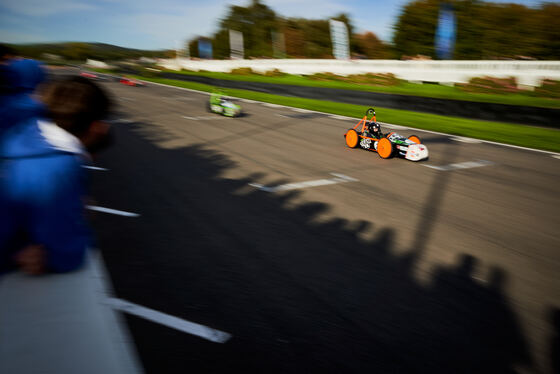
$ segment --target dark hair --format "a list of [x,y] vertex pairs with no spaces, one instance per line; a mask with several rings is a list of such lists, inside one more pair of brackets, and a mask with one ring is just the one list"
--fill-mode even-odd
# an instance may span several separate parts
[[0,44],[0,62],[1,62],[16,54],[15,50],[11,47],[7,45],[3,44]]
[[108,115],[111,103],[109,96],[102,88],[87,78],[79,76],[72,77],[50,83],[45,88],[42,95],[42,99],[46,106],[49,117],[58,125],[74,135],[79,136],[87,131],[92,122],[103,119]]

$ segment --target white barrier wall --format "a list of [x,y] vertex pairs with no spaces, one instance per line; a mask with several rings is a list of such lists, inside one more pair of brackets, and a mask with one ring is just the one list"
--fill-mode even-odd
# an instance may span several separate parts
[[344,75],[371,73],[392,73],[397,77],[408,81],[425,82],[435,82],[443,84],[460,83],[466,83],[472,77],[490,76],[503,78],[512,76],[516,78],[519,86],[530,88],[541,84],[542,79],[549,79],[560,80],[560,61],[498,61],[488,60],[452,61],[414,60],[409,61],[393,60],[360,60],[306,59],[218,60],[205,60],[172,59],[168,60],[160,60],[159,64],[168,69],[176,70],[185,69],[197,71],[202,70],[218,72],[228,72],[235,68],[248,67],[257,72],[264,72],[275,69],[292,74],[312,74],[322,72],[329,72],[339,75]]

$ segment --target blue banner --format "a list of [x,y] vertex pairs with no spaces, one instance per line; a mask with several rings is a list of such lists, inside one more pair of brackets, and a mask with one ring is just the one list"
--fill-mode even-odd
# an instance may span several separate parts
[[212,44],[210,40],[201,38],[198,40],[198,44],[199,58],[204,59],[212,59],[212,54],[213,56],[212,49]]
[[439,59],[452,59],[455,41],[456,25],[455,17],[452,5],[445,3],[441,5],[439,13],[438,24],[435,37],[435,44],[436,54]]

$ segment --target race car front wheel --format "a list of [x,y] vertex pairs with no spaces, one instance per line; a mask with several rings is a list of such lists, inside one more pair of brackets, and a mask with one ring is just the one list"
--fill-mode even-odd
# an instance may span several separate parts
[[393,152],[393,145],[389,139],[385,138],[381,138],[378,143],[377,147],[377,151],[380,157],[384,159],[390,158],[392,156]]
[[348,147],[352,148],[356,148],[358,145],[359,141],[359,137],[357,132],[353,129],[349,129],[345,135],[346,143]]

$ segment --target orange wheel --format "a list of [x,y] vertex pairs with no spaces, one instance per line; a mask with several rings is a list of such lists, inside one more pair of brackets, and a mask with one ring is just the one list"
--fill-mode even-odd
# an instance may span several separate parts
[[421,144],[421,140],[418,136],[414,135],[412,135],[408,137],[408,139],[418,144]]
[[386,159],[390,157],[393,153],[393,146],[389,139],[385,138],[381,138],[378,143],[377,147],[377,151],[379,155],[381,158]]
[[355,148],[357,147],[359,142],[359,138],[358,133],[353,129],[349,129],[345,135],[346,142],[347,146],[351,148]]

